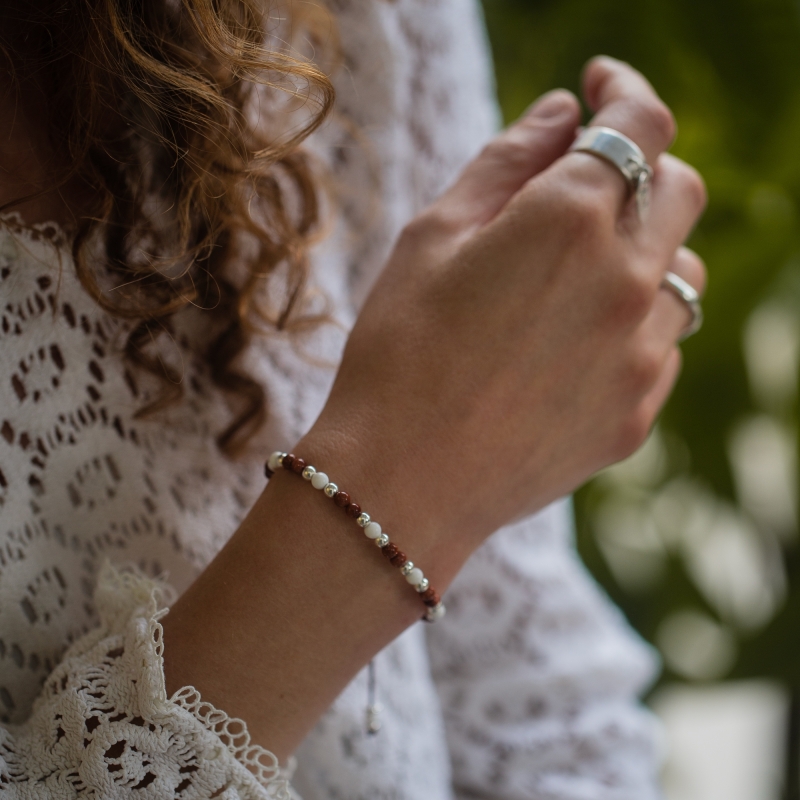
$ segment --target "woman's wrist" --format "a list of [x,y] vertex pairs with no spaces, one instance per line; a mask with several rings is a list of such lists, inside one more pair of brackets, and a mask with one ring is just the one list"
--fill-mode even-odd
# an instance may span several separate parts
[[350,494],[372,518],[378,520],[391,539],[417,563],[438,587],[444,589],[453,579],[473,550],[473,537],[458,524],[449,510],[449,494],[452,490],[447,481],[431,474],[423,457],[407,438],[393,436],[389,430],[373,433],[363,428],[353,432],[352,427],[331,426],[323,419],[292,449],[294,453],[327,474],[331,480]]
[[418,596],[376,550],[353,533],[353,523],[320,492],[311,491],[303,480],[279,470],[234,536],[163,620],[167,688],[170,695],[185,685],[194,685],[209,702],[248,723],[253,740],[285,759],[314,723],[361,667],[423,614]]

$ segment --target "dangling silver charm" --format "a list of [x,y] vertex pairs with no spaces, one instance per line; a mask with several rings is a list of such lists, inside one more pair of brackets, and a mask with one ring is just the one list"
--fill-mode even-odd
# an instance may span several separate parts
[[382,726],[381,716],[382,708],[380,704],[374,704],[367,707],[366,714],[366,723],[367,733],[370,735],[374,735],[378,733]]

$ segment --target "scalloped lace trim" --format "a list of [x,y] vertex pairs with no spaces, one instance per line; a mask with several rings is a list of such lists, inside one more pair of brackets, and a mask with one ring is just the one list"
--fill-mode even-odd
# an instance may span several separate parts
[[70,229],[54,221],[48,221],[37,223],[26,223],[19,212],[13,211],[0,213],[0,225],[16,235],[22,236],[34,242],[46,242],[59,249],[68,247],[72,239],[72,233]]
[[170,797],[180,800],[203,797],[227,800],[298,800],[289,783],[295,760],[284,771],[273,753],[252,743],[245,721],[231,717],[204,700],[196,689],[188,685],[166,699],[163,665],[163,629],[159,621],[168,610],[161,605],[168,588],[133,571],[119,572],[107,560],[100,572],[94,601],[102,623],[73,643],[46,681],[27,722],[0,728],[0,794],[14,798],[54,796],[107,798]]
[[289,800],[293,797],[288,782],[294,767],[294,759],[290,759],[287,769],[282,768],[276,756],[270,751],[252,742],[246,722],[216,708],[212,703],[203,700],[199,691],[191,685],[183,687],[167,700],[163,667],[163,628],[159,620],[170,610],[162,603],[173,599],[173,591],[168,585],[151,580],[133,570],[123,572],[116,569],[106,560],[99,576],[95,602],[102,620],[108,624],[110,630],[119,630],[140,614],[146,618],[157,667],[157,694],[160,700],[176,705],[189,713],[208,731],[216,736],[225,746],[230,754],[251,773],[262,786],[277,800]]

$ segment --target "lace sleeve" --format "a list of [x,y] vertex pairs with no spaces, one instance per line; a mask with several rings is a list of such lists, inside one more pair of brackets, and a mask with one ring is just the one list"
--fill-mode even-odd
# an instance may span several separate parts
[[138,575],[118,572],[106,564],[95,597],[102,624],[71,646],[58,666],[46,680],[27,722],[0,729],[0,795],[21,799],[112,798],[219,798],[223,800],[288,799],[293,795],[274,755],[251,743],[245,724],[202,701],[197,690],[186,686],[168,700],[164,686],[160,616],[157,604],[158,586]]
[[659,730],[654,718],[638,703],[637,695],[654,676],[656,659],[589,577],[571,546],[571,507],[564,501],[534,517],[500,530],[472,557],[447,593],[448,615],[440,624],[427,629],[433,672],[442,702],[457,797],[490,797],[494,800],[654,800],[658,798]]

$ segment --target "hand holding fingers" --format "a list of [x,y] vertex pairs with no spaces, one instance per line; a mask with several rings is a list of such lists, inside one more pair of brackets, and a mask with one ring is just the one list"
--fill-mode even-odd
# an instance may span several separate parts
[[[465,171],[450,192],[408,226],[353,330],[319,430],[355,430],[381,453],[425,452],[424,464],[407,458],[387,466],[378,455],[367,480],[399,486],[415,500],[413,515],[421,527],[476,540],[523,511],[532,511],[579,484],[645,434],[674,382],[680,359],[674,344],[689,320],[685,304],[672,292],[658,289],[667,269],[702,288],[702,264],[687,251],[676,251],[693,226],[705,202],[702,182],[688,166],[659,152],[670,143],[671,133],[659,120],[660,101],[644,79],[627,66],[606,59],[587,69],[587,96],[602,124],[619,129],[643,146],[656,169],[649,221],[628,227],[618,213],[626,184],[594,155],[564,154],[573,138],[578,116],[574,98],[562,91],[545,97],[523,120],[495,139]],[[446,499],[434,478],[455,463],[477,488],[467,497],[455,490]],[[481,457],[488,451],[503,451],[503,467]]]

